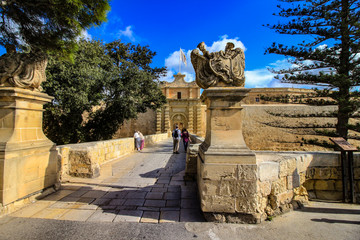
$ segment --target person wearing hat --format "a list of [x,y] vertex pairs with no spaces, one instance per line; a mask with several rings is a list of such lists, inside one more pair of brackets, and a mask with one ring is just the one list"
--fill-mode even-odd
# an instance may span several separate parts
[[175,125],[175,128],[172,133],[173,141],[173,153],[179,154],[179,145],[181,137],[181,132],[179,128],[178,129],[178,125]]

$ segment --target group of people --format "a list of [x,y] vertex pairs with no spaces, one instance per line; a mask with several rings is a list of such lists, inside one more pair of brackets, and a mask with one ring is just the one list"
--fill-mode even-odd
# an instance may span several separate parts
[[145,141],[145,139],[143,135],[140,131],[135,130],[134,136],[135,142],[135,144],[137,151],[141,151],[144,147]]
[[172,133],[173,141],[173,153],[178,154],[179,154],[179,150],[180,140],[183,139],[183,143],[185,151],[186,153],[187,151],[188,143],[191,142],[190,136],[186,128],[183,128],[181,132],[177,124],[175,127],[175,128]]
[[[175,128],[172,133],[173,141],[173,153],[178,154],[179,154],[179,149],[180,141],[182,138],[185,151],[186,153],[189,142],[191,142],[190,136],[186,128],[183,128],[181,132],[179,128],[176,124]],[[135,144],[137,151],[141,151],[144,147],[145,141],[145,139],[143,135],[140,131],[135,130],[134,134]]]

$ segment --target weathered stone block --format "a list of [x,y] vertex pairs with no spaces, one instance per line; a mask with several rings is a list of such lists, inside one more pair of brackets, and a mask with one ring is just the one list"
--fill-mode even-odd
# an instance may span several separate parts
[[201,208],[203,212],[215,212],[220,213],[218,212],[230,213],[234,213],[235,211],[235,198],[233,197],[219,196],[203,196],[201,199]]
[[279,163],[275,162],[261,162],[259,165],[259,175],[260,181],[271,181],[275,180],[279,178]]
[[237,184],[236,180],[221,180],[220,183],[219,192],[219,196],[235,196],[237,193]]
[[342,180],[337,180],[335,183],[335,190],[338,191],[342,191],[342,187],[343,189],[342,184]]
[[342,200],[342,192],[336,191],[321,191],[317,190],[316,193],[316,199],[327,200],[332,200],[337,201]]
[[305,181],[303,185],[307,190],[308,191],[314,190],[314,188],[315,180],[309,180],[309,179]]
[[314,168],[314,174],[313,178],[316,179],[331,179],[331,175],[332,173],[331,168],[325,167],[326,168],[322,167],[323,168]]
[[287,189],[290,190],[291,190],[300,186],[301,185],[300,182],[300,178],[299,174],[295,173],[293,174],[295,175],[285,177],[287,178]]
[[264,196],[268,196],[271,192],[271,183],[267,181],[265,182],[260,182],[259,180],[259,190],[261,195]]
[[314,154],[314,157],[309,166],[310,167],[322,167],[337,166],[341,166],[340,158],[340,154],[339,153],[327,152],[321,152]]
[[258,171],[258,166],[254,164],[252,165],[238,165],[238,179],[241,180],[251,180],[256,181],[258,178],[257,169]]
[[219,193],[219,181],[204,180],[200,180],[202,181],[199,181],[199,190],[201,194],[205,196],[206,195],[211,196],[218,195]]
[[236,212],[241,213],[251,214],[256,213],[256,212],[258,208],[258,204],[255,193],[254,195],[245,197],[236,197]]
[[277,201],[281,204],[279,205],[283,205],[291,202],[294,195],[294,192],[292,191],[289,191],[282,193],[278,195],[277,196]]
[[280,168],[279,172],[279,176],[281,177],[285,176],[292,175],[295,173],[297,173],[297,164],[296,159],[287,159],[289,160],[282,161],[280,162],[279,167]]
[[286,177],[282,177],[282,178],[276,181],[271,183],[271,194],[276,195],[281,193],[287,191],[287,182]]
[[316,180],[315,182],[314,189],[317,190],[335,190],[335,180]]
[[236,182],[236,191],[235,196],[245,198],[251,198],[255,195],[257,194],[257,183],[256,181],[252,181],[240,180]]
[[306,154],[296,157],[297,166],[297,170],[299,173],[302,172],[306,172],[306,171],[313,159],[313,155],[311,154]]
[[204,164],[203,167],[203,172],[202,177],[203,179],[220,180],[236,180],[237,178],[237,165],[227,164]]

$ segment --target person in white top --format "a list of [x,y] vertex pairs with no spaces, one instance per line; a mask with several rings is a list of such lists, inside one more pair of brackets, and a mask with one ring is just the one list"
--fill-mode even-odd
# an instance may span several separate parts
[[137,150],[140,151],[141,142],[141,138],[139,133],[137,133],[139,132],[135,130],[134,134],[135,144]]

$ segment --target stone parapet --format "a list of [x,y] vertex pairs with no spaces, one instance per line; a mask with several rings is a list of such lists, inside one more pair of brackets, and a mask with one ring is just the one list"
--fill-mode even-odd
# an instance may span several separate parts
[[[123,138],[112,140],[73,144],[57,146],[58,154],[61,164],[61,172],[62,176],[70,175],[70,176],[91,178],[99,176],[101,164],[117,159],[135,151],[134,138]],[[168,134],[166,133],[150,135],[145,136],[145,144],[150,145],[168,138]]]
[[[202,196],[201,201],[201,206],[204,213],[208,220],[220,222],[246,222],[254,223],[262,221],[270,216],[277,215],[298,207],[309,199],[330,200],[342,201],[342,187],[340,157],[339,152],[286,152],[256,151],[256,165],[218,164],[207,164],[203,162],[198,157],[197,166],[197,175],[199,195]],[[360,204],[360,153],[354,153],[354,179],[356,202]],[[253,201],[243,201],[242,195],[248,197],[253,195],[257,199]],[[193,135],[194,142],[200,142],[203,140]],[[246,214],[240,215],[236,212],[246,211],[254,214]],[[194,156],[196,148],[193,148],[192,154]]]

